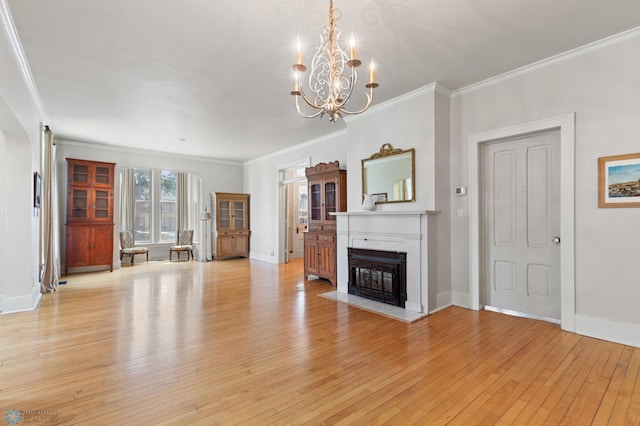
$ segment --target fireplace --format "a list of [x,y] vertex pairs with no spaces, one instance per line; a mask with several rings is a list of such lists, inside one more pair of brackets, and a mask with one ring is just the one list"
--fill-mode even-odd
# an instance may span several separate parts
[[433,286],[432,291],[436,292],[435,275],[437,267],[435,252],[436,236],[429,237],[429,229],[436,226],[434,219],[438,212],[432,211],[377,211],[375,212],[342,212],[332,213],[337,218],[337,291],[345,295],[349,294],[350,269],[348,263],[348,248],[385,251],[395,253],[406,253],[406,299],[404,309],[418,313],[428,312],[430,287]]
[[404,308],[407,299],[406,282],[406,253],[398,252],[357,248],[347,248],[348,254],[348,266],[349,270],[348,293],[385,303]]

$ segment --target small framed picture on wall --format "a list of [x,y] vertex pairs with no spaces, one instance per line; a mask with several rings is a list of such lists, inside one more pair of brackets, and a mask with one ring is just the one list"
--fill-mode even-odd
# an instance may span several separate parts
[[598,204],[600,208],[617,208],[640,207],[640,153],[614,156],[604,157],[598,158],[598,179],[599,183],[598,198]]
[[33,181],[33,188],[34,186],[33,193],[34,198],[33,201],[33,207],[37,209],[39,209],[41,204],[42,188],[42,183],[40,174],[38,172],[34,172]]

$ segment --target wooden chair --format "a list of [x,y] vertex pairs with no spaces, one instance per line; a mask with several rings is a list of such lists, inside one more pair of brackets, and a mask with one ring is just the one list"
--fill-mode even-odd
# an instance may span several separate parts
[[170,262],[172,259],[172,254],[176,251],[178,255],[178,259],[180,259],[180,253],[187,251],[187,260],[189,260],[189,255],[191,255],[191,259],[193,259],[193,234],[194,230],[179,230],[177,234],[177,244],[170,247]]
[[133,233],[129,231],[120,231],[120,261],[122,261],[124,255],[126,254],[130,256],[130,261],[133,266],[134,260],[134,256],[137,254],[146,254],[146,260],[148,263],[148,255],[149,249],[146,247],[138,246],[136,247],[134,242]]

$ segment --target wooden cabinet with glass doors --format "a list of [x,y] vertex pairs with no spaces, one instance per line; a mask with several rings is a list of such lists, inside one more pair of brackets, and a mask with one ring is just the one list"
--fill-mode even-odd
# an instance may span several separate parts
[[212,210],[215,212],[215,225],[214,234],[212,239],[213,245],[213,258],[217,260],[238,257],[249,257],[249,240],[250,236],[249,221],[249,202],[250,196],[246,194],[216,192],[211,195]]
[[113,268],[113,229],[114,225],[113,212],[114,188],[114,176],[115,164],[67,158],[67,199],[65,243],[65,275],[69,273],[69,268],[101,266],[107,266],[111,272]]
[[336,242],[336,218],[329,213],[346,211],[346,170],[340,170],[338,160],[330,163],[320,163],[316,166],[307,168],[306,173],[308,184],[309,207],[308,228],[304,241],[304,278],[314,275],[328,280],[335,286],[337,277]]

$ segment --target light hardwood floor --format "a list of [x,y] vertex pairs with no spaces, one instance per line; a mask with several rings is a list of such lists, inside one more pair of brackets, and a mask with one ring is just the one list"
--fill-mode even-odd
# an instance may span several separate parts
[[484,311],[478,312],[452,307],[410,325],[320,297],[316,294],[334,289],[325,281],[303,281],[300,261],[280,266],[242,259],[217,262],[152,262],[109,272],[70,276],[57,293],[44,296],[37,311],[0,316],[0,415],[10,410],[52,410],[59,423],[88,425],[179,424],[397,424],[515,424],[640,425],[640,349],[563,332],[556,325]]

